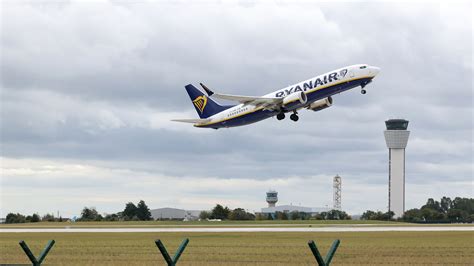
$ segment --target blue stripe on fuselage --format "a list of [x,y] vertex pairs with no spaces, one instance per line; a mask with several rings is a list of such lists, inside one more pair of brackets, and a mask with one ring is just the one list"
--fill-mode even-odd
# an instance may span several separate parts
[[[205,125],[194,125],[197,127],[210,128],[214,128],[233,127],[246,125],[250,124],[266,119],[275,115],[279,113],[279,111],[273,111],[260,109],[254,112],[251,112],[235,118],[231,118],[227,120],[211,124]],[[338,84],[314,91],[306,93],[307,97],[307,105],[313,102],[345,91],[359,86],[363,83],[371,80],[373,78],[361,78],[363,79],[354,80],[343,83]],[[297,105],[298,101],[292,104]]]

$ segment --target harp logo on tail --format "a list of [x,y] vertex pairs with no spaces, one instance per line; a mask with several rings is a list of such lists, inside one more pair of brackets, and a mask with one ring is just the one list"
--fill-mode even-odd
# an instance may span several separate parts
[[202,114],[207,103],[207,97],[205,96],[200,96],[193,100],[193,103],[198,110],[199,110]]

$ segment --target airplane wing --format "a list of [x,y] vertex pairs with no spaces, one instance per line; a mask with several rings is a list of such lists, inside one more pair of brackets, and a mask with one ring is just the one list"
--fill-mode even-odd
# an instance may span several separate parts
[[177,122],[192,123],[202,123],[207,122],[210,120],[208,119],[172,119],[171,121]]
[[247,96],[235,95],[225,94],[221,94],[215,93],[205,86],[204,84],[200,83],[200,84],[209,96],[212,96],[216,98],[233,101],[236,101],[243,104],[247,104],[254,105],[258,107],[262,106],[266,109],[271,110],[279,109],[284,98],[274,97],[269,97]]

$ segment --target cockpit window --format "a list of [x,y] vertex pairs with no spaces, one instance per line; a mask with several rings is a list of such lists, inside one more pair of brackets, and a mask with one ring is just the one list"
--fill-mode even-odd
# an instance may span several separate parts
[[361,66],[360,69],[364,69],[368,66]]

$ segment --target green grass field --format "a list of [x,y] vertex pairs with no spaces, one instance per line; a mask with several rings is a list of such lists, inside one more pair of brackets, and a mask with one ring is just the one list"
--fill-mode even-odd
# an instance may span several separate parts
[[[297,227],[318,226],[325,227],[323,226],[360,225],[385,226],[443,226],[447,225],[452,226],[455,224],[417,224],[398,222],[377,221],[355,220],[333,220],[329,221],[315,220],[275,220],[271,221],[266,220],[262,221],[223,221],[219,222],[199,221],[191,221],[187,222],[179,221],[141,221],[119,222],[60,222],[43,222],[35,223],[13,224],[0,224],[0,228],[63,228],[67,227],[74,228],[109,228],[144,227],[216,227],[245,227],[249,226],[254,227],[272,227],[276,226],[283,227]],[[459,224],[458,226],[472,226],[472,224]]]
[[368,265],[405,264],[419,265],[423,264],[442,265],[454,264],[461,265],[474,265],[474,232],[405,232],[329,233],[47,233],[0,233],[0,263],[28,263],[28,260],[18,244],[19,240],[25,240],[37,256],[49,239],[55,239],[56,243],[45,261],[46,264],[65,265],[166,265],[153,240],[160,238],[172,254],[184,238],[188,237],[190,242],[177,265],[316,265],[315,260],[307,245],[308,240],[315,240],[323,255],[325,255],[333,240],[340,239],[341,244],[333,260],[333,265],[352,264]]

